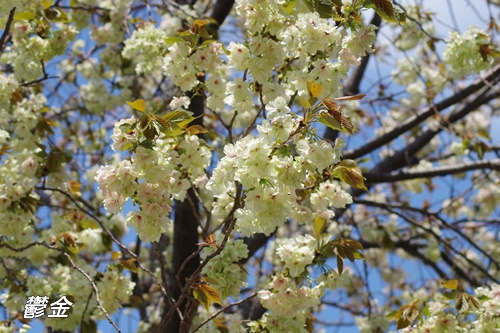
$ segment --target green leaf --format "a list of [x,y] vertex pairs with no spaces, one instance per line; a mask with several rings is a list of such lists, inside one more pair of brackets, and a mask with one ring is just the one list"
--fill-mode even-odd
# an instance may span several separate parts
[[76,195],[81,195],[80,188],[81,190],[81,183],[76,180],[70,180],[66,183],[68,183],[68,188],[70,193]]
[[333,117],[326,112],[323,112],[319,114],[319,121],[326,126],[334,130],[341,131],[343,130],[341,123]]
[[483,301],[483,302],[491,299],[491,298],[485,295],[481,295],[477,297],[478,300]]
[[142,99],[136,99],[136,100],[132,102],[128,101],[126,103],[134,109],[141,112],[144,112],[146,108],[146,102]]
[[149,125],[152,119],[150,115],[143,115],[139,120],[139,127],[141,130],[145,130]]
[[458,292],[454,290],[455,291],[451,291],[445,292],[444,291],[443,296],[450,300],[453,300],[457,298],[458,294]]
[[219,294],[216,289],[215,289],[209,285],[204,283],[199,283],[193,291],[193,294],[194,298],[198,300],[206,309],[208,311],[209,307],[211,303],[215,303],[221,305],[222,305],[221,299]]
[[336,98],[337,99],[326,99],[322,100],[322,104],[327,108],[328,112],[321,112],[319,115],[319,121],[332,129],[350,133],[352,135],[354,132],[354,128],[351,121],[349,117],[345,116],[342,111],[342,107],[337,104],[334,100],[340,99],[351,100],[360,99],[366,95],[356,95],[356,96]]
[[312,97],[316,98],[321,93],[322,89],[323,88],[321,84],[314,82],[307,82],[307,86],[308,94],[310,98]]
[[429,307],[425,307],[422,311],[421,313],[426,317],[429,317],[431,314],[430,309]]
[[306,5],[311,12],[314,12],[312,11],[318,12],[318,13],[321,18],[331,18],[335,11],[336,6],[337,7],[342,6],[342,4],[340,0],[303,0]]
[[98,224],[94,221],[90,219],[86,218],[83,218],[79,223],[80,228],[84,230],[87,229],[98,229],[100,228]]
[[390,312],[386,315],[386,318],[391,320],[395,319],[395,316],[397,312],[397,310],[394,310]]
[[367,189],[364,183],[364,178],[362,174],[361,170],[354,160],[345,159],[335,166],[332,173],[333,176],[350,185],[354,187],[362,189],[367,191]]
[[165,39],[165,41],[166,45],[169,46],[174,44],[178,42],[184,42],[184,39],[180,37],[176,36],[171,36]]
[[181,110],[177,110],[166,114],[166,115],[162,116],[163,119],[171,121],[176,123],[179,127],[183,128],[189,124],[191,122],[196,119],[196,118],[192,116],[192,112]]
[[315,233],[317,236],[318,237],[320,236],[325,224],[326,220],[326,219],[320,217],[316,217],[314,221],[313,226]]
[[445,280],[441,283],[443,287],[453,290],[457,290],[458,288],[459,283],[458,280],[454,279],[452,280]]
[[181,110],[177,110],[169,113],[161,117],[154,117],[165,129],[164,133],[168,136],[177,136],[184,133],[184,128],[191,122],[197,118],[192,116],[192,112]]
[[33,13],[28,11],[24,11],[22,12],[16,13],[14,16],[14,20],[30,20],[35,18],[37,16]]
[[490,133],[487,131],[482,130],[478,130],[477,133],[477,135],[481,137],[491,141]]
[[138,144],[141,146],[148,149],[153,149],[153,145],[154,146],[152,141],[147,139],[142,141]]
[[52,5],[53,1],[54,0],[41,0],[40,2],[43,8],[46,9],[50,7]]
[[271,188],[275,188],[275,187],[271,181],[265,178],[260,178],[259,181],[259,185],[263,186],[264,187]]
[[363,248],[362,244],[358,241],[350,239],[345,239],[344,241],[345,247],[346,247],[352,250],[362,250]]
[[208,132],[206,129],[199,125],[194,125],[187,127],[186,130],[187,133],[193,135],[199,134],[203,134]]
[[397,329],[402,329],[410,325],[410,321],[408,319],[401,317],[397,320]]
[[396,6],[389,0],[365,0],[364,7],[374,9],[378,15],[385,20],[389,22],[398,23],[402,24],[406,23],[406,16],[404,11],[400,7]]
[[321,255],[325,257],[326,258],[330,258],[334,256],[335,254],[335,247],[333,243],[334,242],[329,242],[321,248]]
[[154,116],[154,118],[162,127],[162,132],[166,135],[170,137],[175,137],[181,135],[185,131],[180,127],[175,122],[166,120],[162,117]]
[[73,254],[77,254],[79,253],[79,249],[77,247],[71,246],[67,246],[66,248]]
[[307,108],[306,109],[311,107],[311,104],[309,100],[310,99],[306,99],[299,96],[298,98],[297,98],[299,102],[303,108]]
[[112,251],[111,254],[111,259],[114,260],[119,259],[122,255],[122,253],[118,251]]
[[197,300],[208,310],[209,307],[211,303],[209,303],[207,295],[201,290],[197,287],[193,290],[193,295],[196,300]]
[[158,132],[155,126],[151,125],[148,125],[143,131],[144,136],[145,136],[148,141],[152,141],[157,137],[158,133]]
[[342,132],[346,132],[350,134],[354,134],[354,127],[351,122],[350,118],[346,116],[341,112],[335,113],[321,112],[318,119],[322,124],[327,126],[334,130],[340,131]]
[[138,271],[137,267],[134,262],[136,261],[136,258],[132,258],[130,259],[126,259],[120,260],[120,264],[125,268],[130,271],[134,273],[138,273]]
[[59,8],[50,8],[45,10],[47,18],[48,16],[48,19],[50,15],[50,20],[54,22],[61,22],[66,23],[71,22],[71,18],[70,20],[67,15],[64,11]]
[[176,32],[179,36],[184,37],[187,39],[188,38],[192,36],[192,32],[189,30],[185,30],[187,29],[179,28],[181,29],[177,29]]
[[485,151],[486,152],[492,151],[491,150],[491,148],[485,143],[481,141],[478,141],[477,143],[476,141],[472,147],[472,150],[475,151],[480,159],[483,159]]
[[213,285],[219,285],[219,281],[213,278],[207,277],[209,276],[204,276],[203,279],[203,281]]
[[337,256],[337,262],[338,274],[342,274],[343,270],[343,258],[338,255]]
[[282,7],[289,16],[293,10],[296,6],[297,4],[297,0],[287,0],[282,6]]
[[363,254],[359,252],[353,252],[353,255],[355,259],[364,260],[365,258]]
[[393,240],[392,240],[390,236],[384,228],[384,232],[382,236],[381,242],[382,248],[394,250],[392,249],[395,249],[395,244]]

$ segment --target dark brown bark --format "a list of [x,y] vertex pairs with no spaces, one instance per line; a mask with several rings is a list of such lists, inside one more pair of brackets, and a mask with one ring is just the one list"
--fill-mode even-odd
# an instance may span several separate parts
[[[198,251],[199,236],[198,231],[199,222],[197,218],[199,201],[192,188],[188,192],[188,198],[182,202],[176,201],[174,208],[173,262],[171,271],[169,275],[169,286],[170,294],[174,300],[179,299],[188,279],[193,275],[200,265],[200,259],[199,255],[192,255]],[[189,298],[185,298],[180,304],[170,320],[166,324],[166,328],[162,331],[167,333],[188,332],[191,323],[196,314],[197,304],[194,302],[190,302]],[[194,92],[191,92],[187,95],[191,98],[190,109],[197,118],[192,124],[203,125],[203,116],[205,105],[205,99],[203,95],[198,95]],[[234,3],[234,0],[219,0],[213,6],[210,16],[213,18],[221,25],[230,11]],[[163,312],[164,318],[171,309],[170,302],[165,301],[166,305]],[[179,5],[189,3],[184,0],[178,0]],[[183,318],[180,317],[179,312],[182,314]]]
[[[192,256],[189,261],[184,265],[185,260],[198,250],[199,237],[198,232],[197,207],[199,203],[193,189],[188,190],[188,198],[182,202],[176,201],[174,207],[174,223],[173,246],[173,258],[172,269],[169,275],[169,287],[171,295],[175,301],[180,297],[181,291],[185,285],[185,281],[195,272],[199,265],[200,259],[199,255]],[[190,109],[194,114],[197,117],[203,114],[204,106],[204,100],[202,96],[194,96],[191,101]],[[172,333],[181,332],[181,319],[177,310],[168,324],[165,332]],[[191,321],[196,312],[186,308],[188,301],[187,299],[179,305],[179,310],[183,315],[185,321]],[[164,310],[164,317],[170,309],[170,306],[166,306]],[[199,123],[202,121],[199,117],[195,122]],[[179,275],[179,283],[177,280],[177,275]],[[194,206],[197,211],[192,211]],[[180,270],[184,263],[182,271]],[[186,327],[185,323],[182,327]]]

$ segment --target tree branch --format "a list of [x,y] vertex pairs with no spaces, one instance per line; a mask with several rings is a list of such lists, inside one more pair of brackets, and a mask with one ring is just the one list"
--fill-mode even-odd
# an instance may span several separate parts
[[257,296],[257,293],[254,293],[249,296],[239,301],[232,303],[229,304],[221,308],[211,316],[209,317],[195,328],[191,333],[195,333],[196,332],[209,321],[214,319],[215,318],[220,314],[224,312],[229,308],[238,305],[245,303]]
[[385,145],[398,137],[405,132],[410,130],[435,114],[442,111],[451,106],[457,104],[478,91],[485,86],[487,86],[487,82],[496,81],[500,76],[500,63],[487,74],[485,76],[478,79],[472,84],[446,99],[434,105],[430,105],[427,109],[407,119],[403,123],[392,130],[370,141],[364,145],[356,149],[344,152],[344,157],[348,159],[356,159],[369,153]]
[[237,191],[235,199],[235,203],[233,207],[226,218],[223,223],[228,225],[225,235],[221,243],[215,251],[205,258],[200,265],[198,261],[196,270],[189,276],[180,291],[180,295],[175,304],[168,308],[156,332],[158,333],[163,332],[166,328],[166,332],[179,332],[170,329],[171,322],[175,311],[184,304],[189,290],[198,279],[203,269],[208,263],[212,259],[221,253],[229,239],[231,233],[235,226],[236,220],[234,217],[234,212],[240,207],[238,203],[240,202],[242,192],[242,188],[241,184],[237,183]]
[[458,165],[442,166],[436,167],[429,170],[412,170],[400,171],[389,173],[377,173],[373,172],[363,173],[367,183],[380,183],[393,182],[423,178],[427,178],[450,175],[473,170],[486,169],[490,169],[500,171],[500,159],[496,159],[494,160],[487,160],[483,161],[467,162]]
[[0,54],[3,50],[3,48],[8,36],[10,32],[11,24],[12,24],[15,13],[16,7],[15,7],[11,9],[11,10],[8,17],[4,31],[0,39]]
[[[485,268],[480,266],[475,262],[470,259],[461,251],[453,247],[450,243],[445,241],[442,237],[431,228],[424,226],[413,219],[391,208],[389,204],[378,202],[369,202],[372,206],[381,208],[389,212],[398,216],[414,227],[423,231],[435,237],[436,240],[448,247],[452,251],[456,253],[458,257],[462,258],[483,273],[487,278],[496,283],[498,283],[498,279],[491,275]],[[457,266],[453,258],[444,251],[440,249],[440,254],[442,258],[458,276],[467,281],[473,286],[479,286],[480,282],[469,274],[466,274],[461,268]]]
[[[447,279],[447,274],[434,262],[425,257],[422,253],[419,252],[419,249],[425,246],[418,244],[414,244],[407,240],[399,240],[396,242],[394,242],[394,246],[403,250],[410,255],[422,261],[426,265],[432,268],[438,275],[442,279]],[[369,242],[362,240],[359,241],[363,246],[364,249],[373,248],[383,248],[378,244]]]
[[392,209],[399,209],[407,211],[415,212],[420,214],[426,219],[437,221],[439,221],[442,227],[448,229],[457,234],[465,240],[474,248],[479,252],[486,258],[487,258],[498,268],[500,268],[500,264],[492,256],[483,249],[473,240],[462,231],[462,228],[456,226],[455,224],[449,223],[436,212],[431,211],[427,209],[421,208],[413,207],[405,203],[400,204],[383,202],[385,203],[368,200],[359,199],[355,198],[353,201],[354,203],[359,204],[370,206],[378,207],[384,209],[388,207]]
[[20,86],[30,86],[44,81],[48,79],[58,78],[58,76],[49,76],[46,71],[44,61],[42,60],[40,60],[41,65],[43,74],[41,78],[37,79],[32,81],[26,82],[21,83]]
[[[484,92],[469,103],[451,113],[448,118],[440,121],[440,128],[436,129],[430,129],[419,136],[411,143],[394,154],[377,164],[377,166],[371,171],[374,173],[378,173],[384,171],[393,171],[410,164],[410,159],[416,159],[415,154],[424,147],[438,134],[445,128],[447,128],[452,124],[461,119],[482,105],[500,96],[500,91],[496,91],[490,92],[490,87],[485,87]],[[500,79],[500,74],[497,78],[495,79]],[[499,67],[499,75],[500,73],[500,65]]]
[[234,0],[219,0],[214,3],[210,16],[210,17],[214,19],[218,22],[219,26],[221,25],[229,14],[234,4]]

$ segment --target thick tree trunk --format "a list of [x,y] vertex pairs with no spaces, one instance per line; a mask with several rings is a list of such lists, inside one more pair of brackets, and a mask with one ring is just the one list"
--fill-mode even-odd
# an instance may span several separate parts
[[[199,237],[197,215],[199,203],[195,194],[191,188],[188,192],[188,198],[182,202],[176,201],[174,209],[173,261],[173,265],[169,278],[169,289],[171,295],[175,301],[181,296],[181,292],[185,285],[186,279],[190,278],[199,266],[200,260],[199,255],[194,256],[184,265],[185,260],[198,250]],[[188,332],[191,323],[196,314],[197,304],[186,298],[180,305],[178,311],[175,312],[171,320],[167,323],[164,332],[169,333]],[[219,0],[213,6],[210,16],[213,18],[221,25],[229,13],[234,3],[234,0]],[[188,96],[191,98],[190,109],[197,118],[192,124],[202,125],[205,102],[204,96],[196,95],[193,91]],[[166,306],[163,313],[164,318],[170,309],[169,302],[165,301]],[[180,4],[194,4],[184,0],[176,0]],[[177,276],[181,267],[183,267],[178,282]],[[183,318],[179,317],[179,312],[182,314]],[[194,206],[196,211],[192,211]]]

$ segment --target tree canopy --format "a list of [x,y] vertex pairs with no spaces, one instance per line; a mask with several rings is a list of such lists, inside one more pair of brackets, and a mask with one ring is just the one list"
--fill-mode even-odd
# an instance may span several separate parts
[[[500,330],[500,117],[500,52],[498,41],[499,0],[465,1],[477,25],[461,25],[452,8],[463,1],[447,2],[449,19],[427,7],[425,1],[355,0],[5,0],[0,2],[0,248],[0,332],[26,332],[40,323],[50,332],[96,332],[99,323],[106,323],[106,331],[132,331],[120,318],[128,317],[137,332],[329,332],[335,329],[364,333],[397,332],[495,332]],[[66,318],[54,316],[55,308],[69,307]]]

